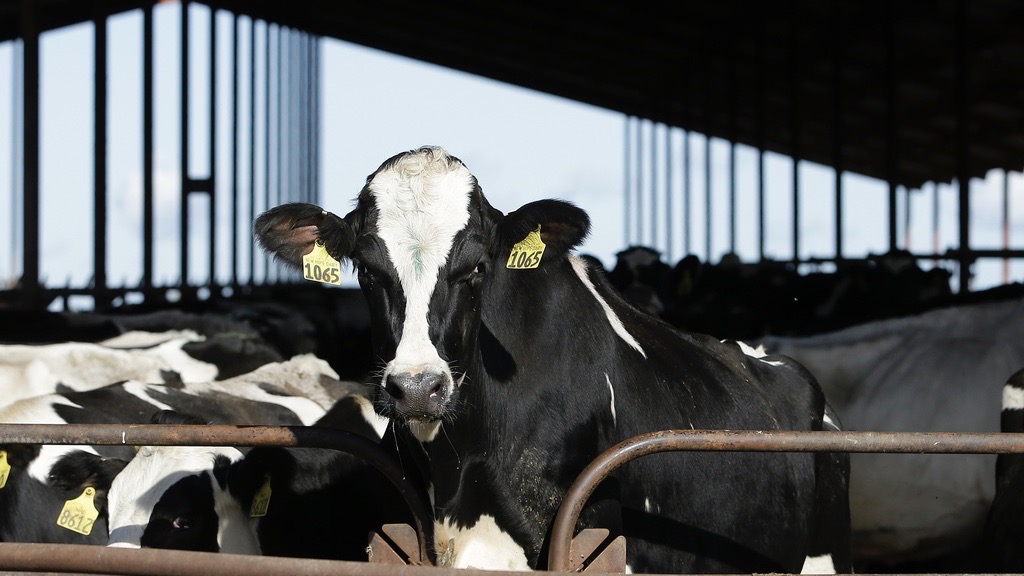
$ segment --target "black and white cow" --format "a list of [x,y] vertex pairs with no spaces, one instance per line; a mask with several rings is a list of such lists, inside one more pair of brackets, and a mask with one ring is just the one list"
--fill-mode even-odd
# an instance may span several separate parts
[[12,404],[21,399],[64,391],[84,391],[127,380],[156,384],[172,382],[198,383],[225,379],[247,373],[265,364],[284,360],[279,354],[257,337],[236,333],[229,333],[206,337],[192,330],[172,330],[159,332],[130,331],[97,343],[73,342],[34,345],[24,344],[0,344],[0,407]]
[[[375,402],[380,413],[405,423],[428,453],[435,508],[435,551],[440,565],[518,570],[543,567],[550,524],[568,486],[587,463],[615,443],[638,434],[665,429],[762,429],[821,430],[826,409],[825,398],[809,373],[788,358],[758,355],[738,344],[682,332],[627,305],[583,259],[569,253],[588,234],[588,215],[569,203],[551,200],[532,202],[505,216],[488,204],[476,180],[463,163],[440,148],[426,147],[389,158],[368,178],[354,210],[343,218],[308,204],[289,204],[266,211],[254,224],[262,247],[297,267],[319,241],[335,259],[351,259],[370,309],[376,353],[383,363]],[[846,505],[841,456],[788,453],[657,454],[634,462],[616,472],[598,506],[583,512],[582,525],[610,522],[627,536],[630,569],[637,572],[800,571],[809,557],[829,556],[839,570],[848,569],[848,554],[840,548],[825,550],[811,544],[824,533],[842,543]],[[834,566],[807,566],[820,573]],[[824,517],[840,520],[827,527]]]
[[[848,429],[876,431],[959,432],[997,432],[1002,386],[1024,363],[1024,298],[1014,298],[939,309],[912,316],[871,322],[829,333],[796,338],[772,337],[761,341],[769,352],[791,356],[810,370],[816,377]],[[995,490],[995,456],[983,454],[928,454],[900,455],[864,453],[851,455],[850,493],[853,553],[858,562],[889,565],[976,555]],[[958,559],[956,564],[926,566],[930,572],[960,571],[966,559]]]
[[[984,569],[999,572],[1024,572],[1024,489],[1024,454],[999,454],[996,460],[996,471],[995,494],[987,519],[984,537],[985,553],[987,564]],[[1005,433],[1024,433],[1024,370],[1020,370],[1009,378],[1003,389],[1001,420],[1001,431]]]
[[[228,424],[306,425],[317,422],[338,399],[350,394],[353,384],[336,380],[337,374],[323,361],[311,356],[300,356],[286,362],[268,364],[249,374],[222,381],[157,385],[129,381],[87,391],[47,395],[22,400],[0,410],[0,422],[34,424],[88,423],[93,424],[145,424],[160,409],[188,412],[208,421]],[[89,535],[82,535],[55,525],[65,501],[80,495],[88,487],[95,487],[97,503],[101,505],[111,480],[136,453],[131,446],[0,445],[0,451],[5,451],[11,470],[6,485],[0,489],[0,542],[107,543],[107,527],[103,517]],[[222,450],[238,460],[242,454],[234,448]]]
[[[346,453],[326,449],[257,447],[242,455],[235,449],[200,447],[145,447],[114,479],[107,499],[111,546],[133,548],[146,547],[234,553],[365,561],[369,533],[387,523],[412,523],[409,507],[389,480],[370,465]],[[316,425],[353,432],[378,442],[388,421],[375,414],[366,395],[355,394],[341,399]],[[265,515],[252,517],[250,512],[256,499],[266,502]],[[269,499],[259,496],[269,487]],[[197,422],[188,416],[182,422]]]

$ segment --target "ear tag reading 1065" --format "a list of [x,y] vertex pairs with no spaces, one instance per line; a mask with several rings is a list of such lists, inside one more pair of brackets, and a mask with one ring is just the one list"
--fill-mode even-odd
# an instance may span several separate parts
[[5,485],[11,470],[11,467],[7,459],[7,454],[5,450],[0,450],[0,489],[4,488]]
[[250,508],[250,517],[255,518],[265,516],[268,510],[271,497],[271,492],[270,477],[268,475],[260,489],[256,493]]
[[529,233],[524,239],[513,246],[511,253],[506,265],[507,269],[533,269],[538,267],[546,247],[540,236],[541,227],[539,224],[536,230]]
[[340,262],[332,257],[327,251],[322,241],[317,240],[314,249],[308,254],[302,256],[302,263],[303,277],[308,280],[335,285],[341,285],[340,270]]
[[89,486],[80,496],[66,502],[57,520],[57,525],[83,535],[89,535],[95,521],[99,515],[94,503],[95,489]]

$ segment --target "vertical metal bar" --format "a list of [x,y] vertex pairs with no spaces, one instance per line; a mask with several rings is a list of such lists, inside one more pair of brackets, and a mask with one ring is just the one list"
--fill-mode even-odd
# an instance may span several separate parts
[[737,199],[736,148],[737,135],[736,88],[736,40],[734,37],[729,44],[729,58],[727,79],[728,83],[728,112],[729,118],[728,122],[729,138],[729,206],[728,210],[729,220],[729,237],[728,244],[730,253],[736,254]]
[[800,20],[801,16],[798,1],[793,0],[792,6],[790,58],[791,72],[791,111],[792,163],[792,199],[793,205],[792,238],[793,262],[800,263],[800,173],[799,166],[801,155],[801,96],[800,92],[801,72],[799,64],[800,50],[800,40],[799,36],[802,25]]
[[189,166],[189,19],[189,6],[190,0],[182,0],[181,7],[181,28],[180,32],[181,50],[180,72],[181,80],[181,139],[180,144],[181,179],[180,247],[180,283],[182,287],[188,286],[189,210],[190,173]]
[[11,80],[12,92],[11,105],[11,148],[12,152],[11,163],[12,168],[10,176],[11,193],[10,206],[10,240],[11,276],[15,275],[18,268],[19,253],[22,249],[22,220],[16,216],[22,211],[19,192],[22,188],[23,152],[23,142],[22,138],[24,125],[22,100],[24,87],[24,76],[22,71],[24,50],[22,41],[13,40]]
[[[933,183],[933,190],[932,217],[932,253],[937,255],[939,251],[940,217],[940,189],[938,183]],[[938,264],[938,260],[933,260],[933,266]]]
[[667,263],[672,263],[674,258],[673,249],[673,222],[672,183],[672,161],[673,157],[672,146],[672,127],[666,124],[665,139],[665,179],[666,183],[665,190],[665,216],[666,238],[666,248],[665,255]]
[[970,266],[972,262],[968,252],[971,248],[970,237],[970,168],[969,163],[970,143],[969,116],[968,109],[969,103],[968,84],[970,76],[967,59],[968,32],[967,27],[968,10],[966,0],[956,0],[954,23],[955,29],[955,90],[956,112],[956,168],[958,184],[959,226],[959,252],[958,256],[959,266],[959,292],[970,292]]
[[284,106],[283,99],[284,95],[283,84],[285,83],[284,68],[285,41],[288,34],[284,27],[279,27],[277,38],[276,105],[276,164],[275,204],[283,203],[284,165],[284,143],[285,139],[284,126]]
[[[270,43],[271,39],[270,22],[267,20],[264,33],[264,133],[264,209],[271,208],[271,157],[270,153],[271,123],[271,105],[270,98],[272,93],[270,76],[271,70],[271,54]],[[263,283],[265,284],[269,281],[271,274],[271,259],[268,254],[264,254],[264,274]]]
[[691,203],[691,186],[692,170],[690,148],[690,131],[683,131],[683,143],[682,147],[683,161],[683,238],[684,242],[683,249],[684,257],[694,252],[691,238],[691,220],[692,216]]
[[323,125],[322,120],[322,110],[321,85],[322,73],[321,53],[322,45],[318,36],[315,41],[316,66],[315,95],[315,114],[314,131],[315,153],[314,157],[315,165],[316,203],[320,205],[320,190],[321,148],[320,132]]
[[658,207],[658,161],[657,123],[652,121],[650,135],[650,194],[650,244],[652,248],[657,248],[658,228],[658,215],[657,211]]
[[889,251],[897,250],[897,209],[897,192],[899,178],[898,171],[898,132],[897,87],[895,37],[895,15],[892,3],[885,3],[885,28],[886,80],[886,171],[888,183],[888,215]]
[[107,18],[97,6],[93,20],[94,31],[94,150],[93,263],[94,294],[98,297],[94,302],[95,308],[100,309],[108,307],[105,300],[101,302],[98,296],[107,288],[106,267],[106,246],[107,234],[106,223],[107,199]]
[[[1002,194],[1002,230],[1003,250],[1009,250],[1010,244],[1010,216],[1009,193],[1009,184],[1010,172],[1004,169],[1004,174]],[[1010,280],[1010,260],[1007,256],[1003,256],[1003,283],[1008,284]]]
[[904,198],[903,229],[903,249],[911,252],[911,225],[912,221],[911,217],[912,213],[911,210],[912,190],[905,186],[901,186]]
[[755,25],[756,29],[755,33],[756,85],[757,98],[756,105],[755,138],[758,151],[758,182],[757,186],[758,206],[758,216],[757,235],[758,257],[761,262],[765,260],[766,205],[765,201],[766,183],[765,149],[766,143],[766,116],[764,38],[765,15],[766,11],[762,4],[758,4],[756,9],[760,14]]
[[231,14],[233,23],[231,57],[232,64],[231,123],[230,131],[231,151],[231,251],[231,276],[229,284],[236,286],[239,282],[239,243],[238,239],[239,231],[239,147],[239,85],[240,81],[239,52],[239,44],[240,22],[238,14]]
[[845,159],[844,154],[845,132],[843,105],[844,86],[843,79],[843,49],[842,0],[832,0],[833,36],[833,75],[832,79],[833,89],[833,161],[835,173],[835,257],[837,261],[842,260],[844,252],[843,204],[844,200],[843,177],[845,169]]
[[643,119],[638,119],[637,126],[636,146],[637,151],[636,190],[637,201],[636,230],[634,244],[643,245],[643,234],[644,230],[643,221]]
[[217,222],[217,177],[216,163],[217,155],[217,57],[218,55],[216,9],[210,6],[210,49],[209,94],[209,180],[208,196],[209,236],[208,256],[209,260],[208,283],[212,286],[217,284],[216,275],[216,263],[215,259],[217,240],[216,234]]
[[712,185],[711,162],[711,137],[705,134],[704,162],[705,182],[705,261],[711,263],[712,223]]
[[625,116],[624,131],[624,184],[623,188],[624,198],[624,245],[627,246],[631,244],[631,209],[632,199],[630,186],[632,182],[631,175],[631,169],[632,159],[631,154],[632,116]]
[[154,87],[153,68],[154,64],[153,41],[153,5],[147,4],[143,9],[143,108],[142,113],[143,197],[143,273],[142,284],[143,288],[152,288],[154,284],[154,187],[153,182],[154,168],[153,164],[154,144],[153,139],[154,109],[153,105]]
[[[256,18],[250,18],[250,67],[249,122],[250,131],[249,148],[250,155],[249,170],[249,217],[247,221],[247,229],[255,221],[256,215],[256,158],[257,140],[256,117]],[[253,244],[252,239],[247,242],[249,256],[248,265],[248,282],[250,286],[254,284],[255,260],[256,251]]]
[[319,112],[317,104],[319,85],[319,40],[317,36],[310,34],[310,52],[311,56],[310,67],[310,99],[309,114],[310,162],[311,188],[310,195],[311,203],[319,205],[317,170],[317,139],[319,119]]
[[31,0],[21,0],[21,7],[22,67],[23,147],[22,151],[23,221],[23,238],[22,287],[28,297],[34,300],[39,296],[39,223],[39,37],[39,33],[36,15],[36,3]]

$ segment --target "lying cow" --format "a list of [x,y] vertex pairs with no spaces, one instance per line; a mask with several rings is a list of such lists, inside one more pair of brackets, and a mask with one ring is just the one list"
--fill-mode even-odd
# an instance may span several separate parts
[[160,332],[131,331],[97,343],[71,342],[37,345],[12,344],[0,345],[0,408],[22,399],[63,391],[84,391],[127,380],[156,384],[172,382],[196,383],[233,377],[253,370],[264,364],[282,360],[279,354],[265,344],[239,334],[226,334],[208,338],[190,330]]
[[[1000,409],[1000,387],[1024,362],[1024,299],[1012,299],[940,309],[914,316],[873,322],[826,334],[796,338],[767,338],[762,342],[770,352],[788,355],[805,365],[817,378],[848,429],[871,431],[994,432],[999,430],[996,415]],[[994,491],[995,456],[978,454],[936,455],[896,455],[864,453],[852,455],[850,488],[854,557],[863,562],[890,565],[976,553]],[[932,565],[932,571],[957,571],[969,557],[946,567]]]
[[[346,560],[367,560],[368,534],[385,523],[412,523],[408,506],[388,479],[371,466],[345,453],[326,449],[257,447],[243,454],[235,448],[175,447],[145,447],[113,480],[108,499],[110,546],[134,548],[143,547]],[[355,394],[341,399],[316,425],[353,432],[379,442],[387,421],[375,414],[364,396]],[[164,422],[178,418],[181,423],[203,423],[193,418],[164,414]]]
[[[0,410],[0,422],[47,424],[82,423],[111,424],[145,424],[158,409],[183,411],[218,423],[285,425],[308,425],[322,417],[337,400],[351,393],[354,384],[337,381],[335,372],[323,361],[311,356],[300,356],[286,362],[265,365],[252,373],[223,381],[177,384],[173,386],[152,385],[131,381],[82,392],[70,392],[26,399]],[[6,484],[0,491],[0,542],[107,543],[106,519],[100,517],[86,536],[56,525],[66,501],[82,494],[86,488],[93,487],[95,503],[101,507],[107,495],[104,489],[135,452],[131,446],[0,445],[11,468]]]
[[[734,343],[678,331],[626,304],[584,260],[569,253],[589,232],[587,213],[567,203],[551,200],[532,202],[506,216],[489,205],[470,170],[440,148],[421,148],[389,158],[367,180],[354,210],[343,218],[309,204],[288,204],[266,211],[254,224],[261,246],[298,268],[306,254],[331,267],[331,259],[351,259],[370,309],[376,354],[382,361],[376,404],[379,412],[406,425],[428,452],[435,507],[435,549],[440,565],[515,570],[541,568],[550,524],[567,488],[587,463],[610,446],[638,434],[665,429],[822,430],[827,402],[811,375],[789,358],[759,355]],[[614,473],[606,498],[583,513],[582,526],[618,521],[627,539],[628,563],[633,572],[799,571],[809,557],[825,557],[809,570],[849,569],[848,554],[842,547],[848,529],[843,456],[803,453],[731,453],[662,454],[638,460]]]

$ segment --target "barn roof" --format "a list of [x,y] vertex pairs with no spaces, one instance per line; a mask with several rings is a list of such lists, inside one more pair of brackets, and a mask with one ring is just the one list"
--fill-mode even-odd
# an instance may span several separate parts
[[[306,0],[209,0],[204,3],[306,31],[367,46],[772,151],[915,187],[927,181],[947,182],[960,175],[982,176],[992,168],[1020,169],[1024,155],[1024,47],[1019,30],[1024,4],[1015,0],[911,0],[896,2],[876,0],[766,0],[754,3],[735,0],[542,2],[537,0],[447,1],[382,0],[373,2],[325,2]],[[93,3],[74,0],[36,0],[43,29],[92,17]],[[17,35],[19,0],[0,0],[0,39]],[[136,0],[94,0],[101,10],[113,12],[146,4]]]

